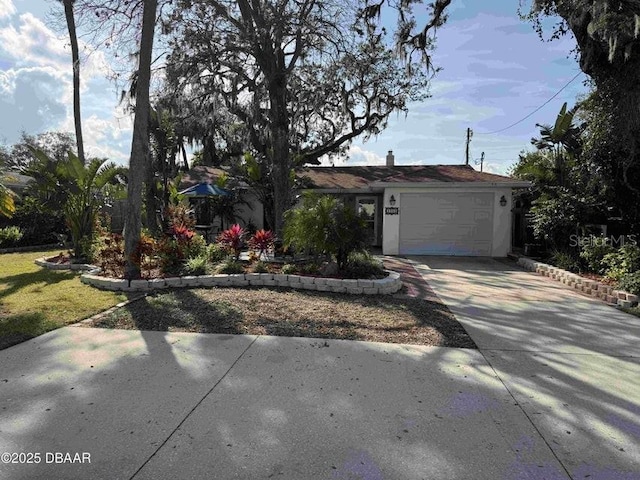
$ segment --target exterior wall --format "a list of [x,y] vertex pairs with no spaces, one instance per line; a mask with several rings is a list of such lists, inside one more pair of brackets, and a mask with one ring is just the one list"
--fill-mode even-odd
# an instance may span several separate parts
[[[510,250],[512,217],[511,213],[512,203],[512,193],[511,188],[498,187],[484,188],[471,188],[467,189],[440,187],[422,187],[420,188],[385,188],[383,204],[381,208],[384,216],[383,223],[383,255],[398,255],[400,240],[400,217],[402,213],[402,193],[431,193],[435,194],[447,192],[454,193],[459,192],[474,193],[493,192],[494,197],[492,257],[505,257]],[[384,214],[384,208],[391,207],[390,198],[393,194],[395,201],[395,205],[399,210],[399,215],[390,215]],[[508,202],[503,208],[500,204],[500,200],[503,195]]]
[[252,192],[248,192],[243,196],[249,205],[239,205],[237,209],[239,219],[242,226],[245,226],[249,223],[253,223],[257,229],[264,229],[264,209],[262,204],[256,195]]

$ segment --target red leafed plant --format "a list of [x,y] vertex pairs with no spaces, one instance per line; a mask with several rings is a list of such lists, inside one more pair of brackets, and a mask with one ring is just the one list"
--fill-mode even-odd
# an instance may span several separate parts
[[239,224],[234,224],[228,229],[220,233],[216,241],[225,249],[231,252],[234,256],[236,260],[238,260],[244,243],[245,231]]
[[195,232],[184,225],[172,225],[169,230],[169,234],[173,237],[179,242],[191,240],[194,236]]
[[261,229],[256,232],[248,241],[249,246],[254,250],[260,251],[259,252],[258,258],[262,257],[263,254],[274,246],[275,237],[272,231],[268,230]]

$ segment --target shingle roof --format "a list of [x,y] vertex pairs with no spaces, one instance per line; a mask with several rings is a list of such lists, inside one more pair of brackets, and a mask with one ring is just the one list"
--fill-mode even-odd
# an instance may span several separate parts
[[[372,183],[465,183],[469,182],[488,183],[512,183],[517,180],[510,177],[477,171],[470,165],[422,165],[418,166],[362,166],[340,167],[308,167],[299,171],[297,175],[308,188],[327,189],[368,189]],[[224,168],[205,166],[198,166],[193,168],[183,177],[179,188],[183,189],[198,183],[205,182],[214,183],[221,174],[228,173]]]
[[333,189],[353,189],[366,188],[373,183],[413,183],[456,182],[509,183],[514,182],[514,178],[483,172],[479,172],[469,165],[423,165],[419,166],[363,166],[341,167],[308,167],[298,173],[299,177],[306,178],[312,188]]
[[197,166],[190,169],[182,178],[178,188],[181,190],[200,183],[208,183],[215,184],[217,179],[223,174],[229,174],[221,168],[209,166]]

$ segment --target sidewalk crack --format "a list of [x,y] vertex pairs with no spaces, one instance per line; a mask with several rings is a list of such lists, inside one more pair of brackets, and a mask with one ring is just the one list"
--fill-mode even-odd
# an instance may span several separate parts
[[204,395],[170,433],[167,437],[143,463],[129,478],[129,480],[133,480],[141,471],[156,455],[165,445],[169,440],[180,428],[191,415],[226,377],[229,373],[245,354],[250,349],[260,336],[259,334],[244,350],[221,377]]

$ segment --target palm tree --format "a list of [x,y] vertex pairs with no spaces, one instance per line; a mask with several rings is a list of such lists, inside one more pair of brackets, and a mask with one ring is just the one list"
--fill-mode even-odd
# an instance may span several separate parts
[[125,173],[126,169],[111,162],[107,163],[106,159],[92,159],[85,165],[75,153],[69,152],[66,160],[56,162],[48,158],[44,152],[36,149],[32,149],[34,156],[49,165],[54,169],[49,180],[60,188],[64,189],[65,197],[62,207],[66,223],[70,231],[75,258],[81,258],[83,254],[82,247],[83,239],[91,239],[97,215],[102,202],[102,194],[106,186],[111,183],[117,183]]
[[581,148],[580,139],[580,128],[573,124],[573,120],[575,113],[575,109],[567,111],[567,103],[565,102],[560,111],[553,126],[537,124],[535,125],[540,128],[540,138],[534,138],[530,141],[540,150],[551,151],[555,166],[556,182],[558,186],[565,186],[567,165],[567,160],[574,160],[579,156]]
[[149,127],[150,107],[149,96],[152,56],[157,7],[157,0],[144,0],[143,7],[143,15],[136,86],[136,100],[133,137],[132,143],[127,194],[127,208],[125,222],[125,256],[126,260],[125,273],[126,278],[133,279],[140,277],[140,267],[135,261],[135,253],[140,241],[141,227],[142,193],[146,169],[149,168]]
[[68,28],[71,47],[73,67],[73,97],[74,119],[78,156],[82,163],[85,163],[85,157],[84,153],[81,121],[80,102],[80,69],[79,52],[73,6],[76,0],[61,0],[64,6],[66,23]]

